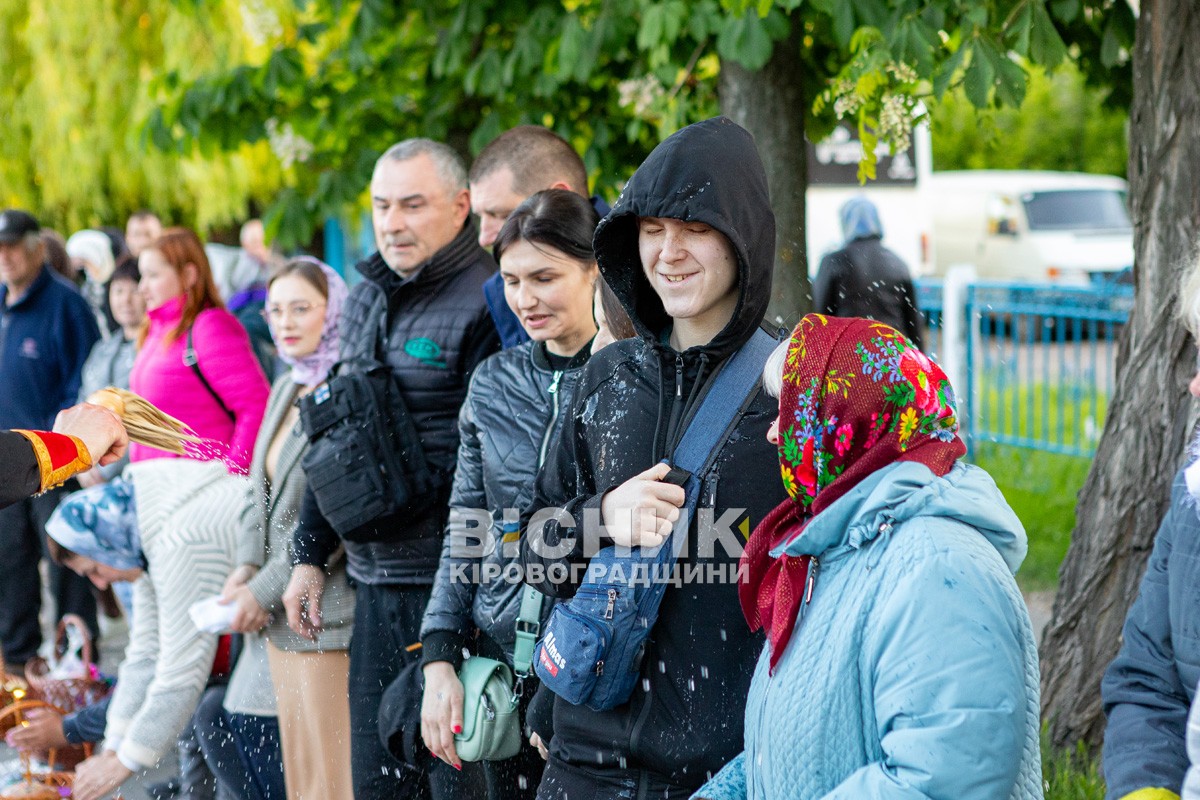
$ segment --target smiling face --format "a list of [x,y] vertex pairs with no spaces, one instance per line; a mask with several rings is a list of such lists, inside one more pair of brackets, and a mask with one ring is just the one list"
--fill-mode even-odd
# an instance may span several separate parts
[[422,153],[409,159],[398,161],[388,158],[378,163],[371,182],[372,214],[376,244],[385,262],[393,271],[405,277],[453,240],[461,230],[469,211],[469,196],[466,189],[455,190],[447,185],[440,176],[431,157]]
[[545,342],[551,353],[566,356],[573,355],[596,334],[596,327],[592,311],[593,286],[598,273],[594,262],[585,264],[545,245],[518,239],[503,251],[499,270],[504,280],[506,301],[532,339]]
[[325,322],[326,299],[313,284],[298,274],[293,273],[276,278],[270,285],[265,309],[265,313],[280,351],[289,358],[298,359],[313,354],[319,345]]
[[186,289],[184,279],[157,249],[146,249],[139,258],[139,267],[141,274],[139,291],[144,299],[147,309],[151,311],[184,294]]
[[726,236],[707,224],[667,218],[641,217],[638,221],[638,242],[640,258],[644,274],[661,300],[667,314],[675,320],[677,329],[682,321],[686,328],[696,330],[709,338],[689,344],[705,343],[719,332],[730,319],[737,302],[737,259],[731,243]]
[[82,577],[87,578],[99,589],[104,590],[116,582],[134,582],[142,576],[143,570],[135,568],[131,569],[121,569],[104,564],[90,558],[75,554],[63,560],[63,565]]

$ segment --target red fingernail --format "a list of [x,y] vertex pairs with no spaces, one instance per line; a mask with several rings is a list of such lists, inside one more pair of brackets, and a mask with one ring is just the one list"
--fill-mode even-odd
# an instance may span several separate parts
[[454,726],[453,727],[453,733],[458,734],[462,733],[462,726],[460,725],[456,725]]
[[461,764],[453,764],[454,768],[459,771],[463,770]]

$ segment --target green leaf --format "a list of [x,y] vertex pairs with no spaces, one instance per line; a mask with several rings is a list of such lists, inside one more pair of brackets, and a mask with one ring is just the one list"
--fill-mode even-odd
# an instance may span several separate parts
[[1005,36],[1011,47],[1019,54],[1025,57],[1029,52],[1031,32],[1034,21],[1033,3],[1026,0],[1019,7],[1017,12],[1010,20],[1004,31]]
[[1034,63],[1050,68],[1057,66],[1067,55],[1067,48],[1042,2],[1031,0],[1033,11],[1032,34],[1030,43],[1029,56]]
[[1073,21],[1079,14],[1081,10],[1081,4],[1080,0],[1053,0],[1051,7],[1055,17],[1064,22],[1068,23]]
[[576,14],[570,14],[565,17],[558,50],[558,66],[557,73],[560,80],[566,80],[570,78],[582,56],[586,40],[586,34]]
[[283,87],[293,88],[302,82],[304,71],[302,59],[294,48],[281,48],[274,51],[269,58],[265,68],[262,86],[264,93],[270,96],[278,95]]
[[644,9],[637,37],[637,46],[639,50],[646,51],[654,47],[663,39],[664,25],[664,19],[666,11],[665,6],[661,4],[653,4]]
[[969,101],[977,108],[983,108],[988,104],[995,77],[995,71],[986,53],[986,45],[982,40],[976,39],[971,45],[971,58],[966,70],[963,87]]
[[1116,19],[1111,17],[1105,25],[1102,37],[1100,56],[1101,62],[1106,68],[1115,67],[1119,62],[1122,49]]
[[795,435],[794,427],[790,427],[784,434],[783,443],[783,456],[790,464],[799,465],[803,457]]
[[1001,104],[1016,108],[1020,106],[1024,100],[1028,77],[1023,67],[1012,59],[1001,54],[994,64],[997,73],[996,90],[996,95]]
[[759,0],[757,7],[757,13],[760,18],[766,17],[773,6],[775,0]]
[[761,69],[771,57],[773,45],[763,21],[751,11],[741,17],[728,20],[718,38],[717,50],[722,59],[736,61],[748,70],[753,71]]
[[833,25],[833,31],[835,39],[842,48],[847,48],[855,30],[854,3],[839,0],[831,5],[831,10]]
[[935,98],[940,101],[943,97],[956,75],[963,62],[966,51],[965,47],[960,45],[942,65],[934,76],[933,87]]

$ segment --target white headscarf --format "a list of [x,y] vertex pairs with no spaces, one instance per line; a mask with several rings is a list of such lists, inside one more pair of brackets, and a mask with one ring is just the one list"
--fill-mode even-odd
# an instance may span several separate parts
[[115,263],[112,251],[112,243],[107,235],[99,231],[89,229],[76,232],[67,240],[66,249],[69,256],[87,261],[96,272],[88,272],[86,276],[88,280],[100,284],[106,282],[114,271]]

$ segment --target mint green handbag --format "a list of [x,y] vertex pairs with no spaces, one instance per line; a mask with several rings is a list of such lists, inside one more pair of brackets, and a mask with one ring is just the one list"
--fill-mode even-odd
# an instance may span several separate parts
[[[499,761],[513,757],[520,751],[523,729],[519,709],[520,692],[514,686],[514,670],[498,660],[472,655],[463,662],[458,675],[463,687],[463,732],[455,735],[455,750],[462,761]],[[530,674],[534,649],[539,632],[543,597],[537,590],[527,586],[524,590],[517,620],[513,660],[516,675],[521,681]]]

